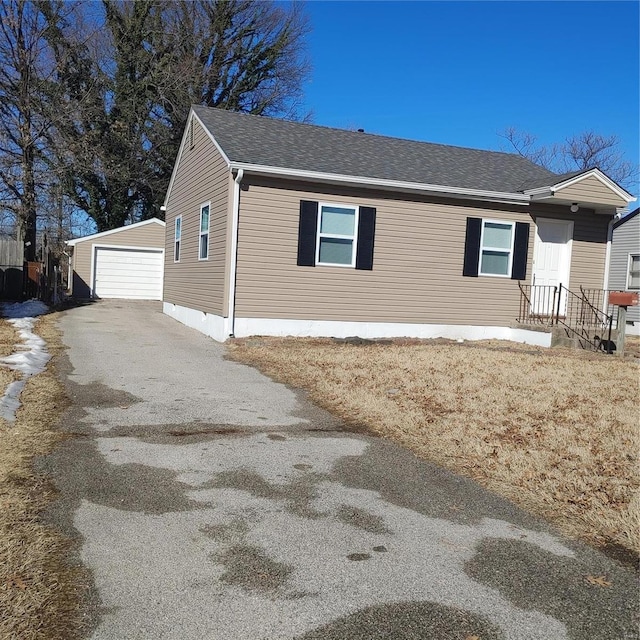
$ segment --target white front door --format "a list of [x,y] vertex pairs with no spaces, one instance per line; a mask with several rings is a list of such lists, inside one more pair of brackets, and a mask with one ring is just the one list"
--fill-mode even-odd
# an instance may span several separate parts
[[[573,222],[538,218],[536,222],[536,234],[534,252],[532,284],[536,287],[557,287],[561,284],[567,288],[569,283],[572,241],[573,233]],[[532,300],[532,312],[551,315],[549,290],[537,289]],[[564,313],[566,306],[566,296],[563,295],[560,304],[560,314]]]

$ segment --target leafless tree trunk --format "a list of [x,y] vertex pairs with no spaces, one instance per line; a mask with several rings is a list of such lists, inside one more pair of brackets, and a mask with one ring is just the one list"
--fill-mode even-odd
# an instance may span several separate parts
[[[51,60],[44,35],[47,28],[47,23],[36,4],[27,0],[1,0],[0,41],[0,182],[1,208],[12,213],[15,218],[17,238],[25,242],[25,259],[34,261],[36,254],[36,234],[39,204],[41,196],[46,190],[47,177],[43,160],[47,133],[52,123],[44,114],[42,107],[42,90],[52,76]],[[56,0],[52,5],[52,20],[59,20],[70,6]]]

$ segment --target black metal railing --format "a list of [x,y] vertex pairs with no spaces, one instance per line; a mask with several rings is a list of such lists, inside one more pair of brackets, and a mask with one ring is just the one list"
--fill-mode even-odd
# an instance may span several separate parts
[[603,345],[611,346],[611,337],[613,321],[613,310],[608,303],[608,291],[603,289],[586,289],[581,286],[579,295],[563,285],[526,285],[518,282],[521,291],[518,322],[525,324],[539,324],[551,327],[561,325],[569,336],[578,338],[583,348],[604,349]]
[[[601,349],[603,345],[611,345],[611,337],[613,316],[606,313],[604,309],[608,295],[606,290],[580,288],[580,295],[559,284],[558,306],[556,314],[556,323],[561,325],[571,334],[579,340],[584,349],[590,347],[596,350]],[[564,314],[560,313],[564,307]]]
[[554,286],[540,286],[526,285],[519,282],[519,287],[521,292],[518,322],[526,324],[532,324],[553,325],[555,321],[555,317],[557,306],[558,287]]

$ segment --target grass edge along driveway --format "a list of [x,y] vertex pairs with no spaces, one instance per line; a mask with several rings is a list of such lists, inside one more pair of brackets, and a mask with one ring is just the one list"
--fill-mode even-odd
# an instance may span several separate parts
[[470,477],[522,507],[553,522],[564,533],[600,547],[623,560],[634,562],[640,549],[640,505],[638,459],[640,448],[638,394],[639,360],[564,349],[546,349],[502,341],[465,342],[400,340],[355,345],[329,339],[273,338],[238,339],[229,344],[228,355],[235,360],[255,366],[278,381],[304,389],[316,403],[340,416],[348,425],[366,428],[377,435],[399,442],[423,458]]
[[[0,612],[0,638],[27,640],[70,640],[81,635],[83,626],[80,602],[86,579],[81,568],[68,563],[67,558],[70,542],[43,521],[41,513],[57,496],[47,479],[33,469],[36,457],[47,455],[67,437],[57,429],[59,417],[69,403],[62,386],[56,375],[56,359],[64,349],[57,327],[57,312],[39,317],[33,330],[46,341],[51,358],[45,371],[29,378],[20,397],[21,405],[12,424],[0,417]],[[0,355],[9,355],[14,343],[19,342],[15,331],[5,319],[0,319]],[[15,378],[14,373],[0,368],[0,382],[4,389],[8,381]]]

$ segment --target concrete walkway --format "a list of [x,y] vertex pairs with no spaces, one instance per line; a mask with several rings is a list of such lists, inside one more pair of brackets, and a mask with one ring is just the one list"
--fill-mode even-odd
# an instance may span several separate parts
[[[224,347],[162,315],[159,303],[104,302],[68,310],[60,323],[69,354],[64,378],[74,402],[63,427],[78,434],[45,462],[62,494],[52,517],[79,541],[80,559],[92,572],[95,601],[91,639],[102,640],[448,639],[560,640],[566,638],[626,640],[637,637],[635,576],[632,571],[583,546],[558,537],[547,526],[472,483],[425,462],[389,442],[343,431],[340,422],[311,405],[303,395],[273,382],[251,368],[224,359]],[[587,576],[604,576],[611,586],[591,585]]]

